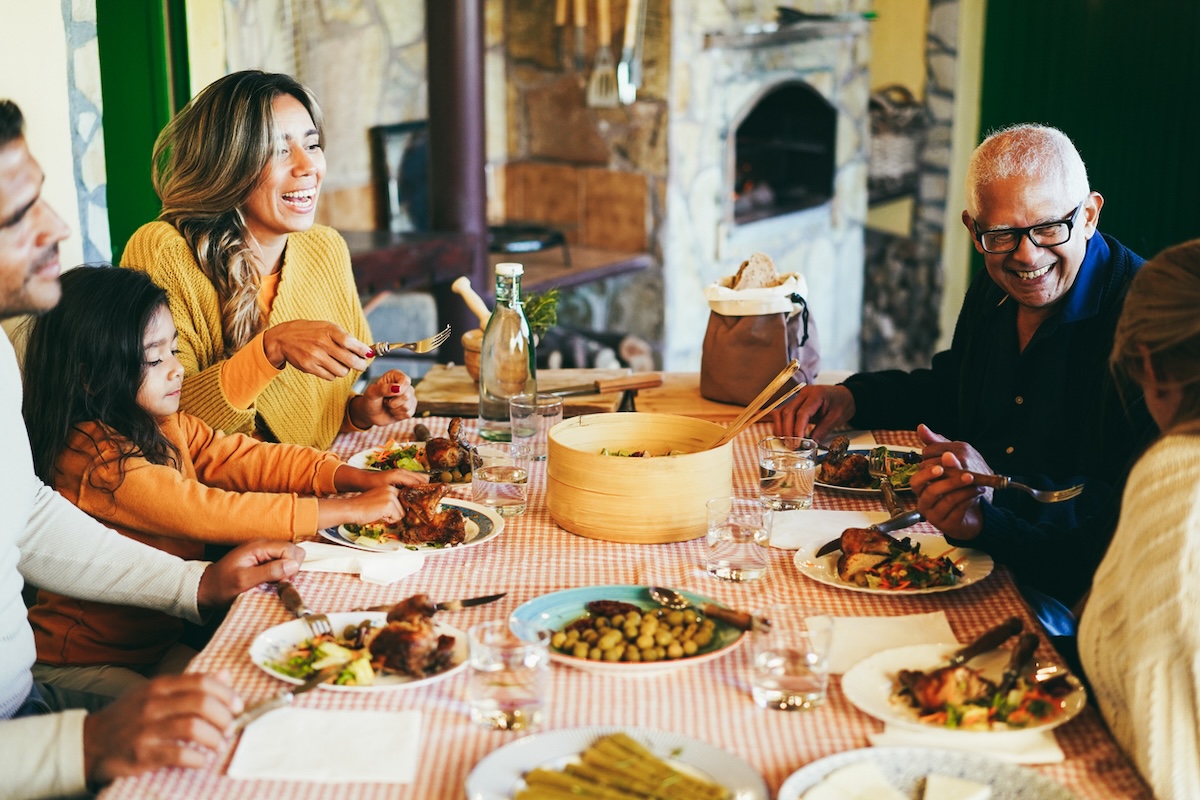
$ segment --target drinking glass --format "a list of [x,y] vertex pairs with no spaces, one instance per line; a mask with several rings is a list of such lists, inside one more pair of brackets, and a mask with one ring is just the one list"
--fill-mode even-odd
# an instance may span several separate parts
[[707,546],[705,566],[708,573],[720,579],[741,582],[757,580],[765,575],[769,562],[769,552],[772,521],[772,511],[757,500],[725,497],[712,499],[707,502]]
[[759,497],[762,503],[775,510],[810,509],[813,501],[815,470],[814,456],[817,450],[817,441],[808,438],[772,436],[760,441],[757,448],[760,473]]
[[472,469],[472,500],[493,509],[503,517],[521,515],[526,510],[528,493],[528,474],[530,455],[528,446],[522,444],[500,443],[485,443],[477,446],[470,454]]
[[754,611],[755,616],[766,618],[771,623],[768,630],[755,629],[752,635],[754,654],[752,685],[752,697],[760,707],[781,710],[810,710],[821,705],[825,700],[828,680],[828,664],[832,635],[832,619],[801,605],[772,605]]
[[547,453],[547,431],[563,419],[563,399],[555,395],[539,393],[535,394],[526,393],[513,396],[509,402],[509,413],[512,432],[512,442],[529,445],[532,460],[545,460]]
[[469,666],[468,699],[472,722],[492,730],[528,730],[538,727],[543,721],[549,669],[549,630],[529,631],[523,638],[513,632],[507,620],[495,620],[478,624],[469,628],[468,637],[470,653]]

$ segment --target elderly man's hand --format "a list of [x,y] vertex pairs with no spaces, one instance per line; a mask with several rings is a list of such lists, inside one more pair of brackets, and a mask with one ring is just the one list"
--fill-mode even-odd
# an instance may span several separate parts
[[411,380],[406,374],[398,370],[389,370],[369,385],[363,395],[351,399],[349,409],[350,421],[357,427],[361,429],[390,424],[399,420],[411,418],[417,407],[417,400]]
[[[808,385],[801,389],[794,398],[773,412],[773,427],[777,435],[784,436],[810,437],[819,441],[828,434],[847,425],[855,412],[855,402],[852,394],[846,386]],[[811,433],[807,432],[810,422],[813,426]]]
[[227,674],[219,677],[189,674],[156,678],[145,685],[126,693],[102,710],[88,715],[84,722],[83,746],[85,775],[90,784],[101,785],[120,777],[132,776],[163,767],[204,767],[225,744],[225,730],[245,705],[229,684]]
[[956,465],[962,469],[985,474],[992,474],[993,471],[981,454],[973,447],[966,442],[950,440],[933,431],[922,423],[917,428],[917,433],[923,444],[922,455],[925,460],[937,460],[945,453],[951,453],[957,461]]
[[917,508],[927,520],[944,534],[959,539],[971,539],[979,535],[982,529],[982,500],[990,498],[991,490],[974,485],[972,475],[962,469],[961,463],[953,453],[946,451],[937,458],[926,459],[910,481],[910,485],[917,499]]
[[291,579],[298,572],[304,557],[304,550],[288,542],[263,540],[247,543],[232,550],[217,562],[209,565],[201,579],[197,595],[198,606],[205,608],[221,607],[229,604],[241,593],[262,583]]

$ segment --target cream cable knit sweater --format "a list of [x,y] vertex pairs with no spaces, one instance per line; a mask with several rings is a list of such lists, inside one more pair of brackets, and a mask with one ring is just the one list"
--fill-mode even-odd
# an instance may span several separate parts
[[1133,761],[1158,798],[1200,798],[1200,435],[1167,435],[1152,446],[1134,467],[1124,492],[1119,526],[1094,581],[1079,630],[1080,655],[1101,711],[1118,743]]
[[0,335],[0,522],[0,674],[0,773],[4,797],[43,797],[75,794],[83,791],[83,711],[14,720],[9,719],[27,695],[32,684],[30,669],[35,657],[34,641],[21,594],[23,576],[34,584],[78,597],[150,607],[198,622],[196,593],[207,562],[187,562],[108,530],[36,478],[21,412],[21,384],[15,354],[7,336]]
[[[259,416],[279,441],[327,449],[340,429],[358,372],[352,371],[345,377],[329,382],[288,366],[261,392],[255,405],[245,411],[232,406],[221,384],[221,365],[224,358],[223,332],[216,290],[199,268],[185,240],[170,224],[159,221],[141,226],[130,239],[121,258],[122,266],[142,270],[168,292],[171,312],[179,333],[180,359],[186,371],[180,409],[204,420],[216,430],[252,434]],[[347,244],[334,229],[317,225],[306,231],[289,235],[279,286],[268,319],[268,326],[295,320],[321,320],[335,323],[366,344],[372,341],[353,278]]]

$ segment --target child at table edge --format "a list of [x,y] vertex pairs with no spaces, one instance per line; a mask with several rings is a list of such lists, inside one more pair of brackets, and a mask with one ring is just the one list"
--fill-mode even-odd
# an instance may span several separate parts
[[[423,482],[423,477],[404,470],[381,472],[350,468],[331,453],[296,445],[263,442],[245,435],[220,433],[196,417],[178,411],[184,369],[176,356],[177,332],[169,311],[166,292],[142,272],[108,267],[79,267],[61,276],[62,298],[56,308],[32,321],[26,353],[23,410],[38,476],[82,509],[127,536],[188,560],[202,558],[205,544],[234,545],[257,538],[295,540],[336,524],[399,520],[401,513],[394,484]],[[114,697],[157,674],[181,671],[195,651],[179,642],[183,620],[145,608],[79,600],[42,590],[29,613],[37,648],[36,680]],[[341,492],[362,492],[354,496],[331,496]]]

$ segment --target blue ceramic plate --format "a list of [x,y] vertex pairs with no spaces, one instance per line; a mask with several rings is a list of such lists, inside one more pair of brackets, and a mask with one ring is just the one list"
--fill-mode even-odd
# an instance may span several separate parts
[[503,518],[484,506],[468,501],[451,498],[444,498],[440,505],[458,508],[466,519],[466,539],[462,544],[452,546],[418,545],[405,545],[398,542],[390,542],[381,546],[368,539],[355,540],[354,535],[342,527],[319,530],[319,534],[328,541],[357,549],[375,552],[389,552],[403,549],[430,554],[446,552],[481,544],[494,538],[502,532],[504,525]]
[[[586,603],[597,600],[612,600],[630,603],[646,610],[658,609],[662,607],[650,597],[647,586],[631,585],[608,585],[564,590],[540,596],[519,606],[510,616],[510,626],[521,638],[532,638],[525,633],[531,630],[560,631],[569,623],[588,614]],[[550,649],[552,661],[599,674],[636,676],[661,674],[719,658],[727,653],[741,641],[744,632],[717,619],[713,640],[693,656],[655,662],[615,663],[582,659]],[[704,596],[684,591],[679,592],[697,606],[709,603],[720,606],[724,605]]]

